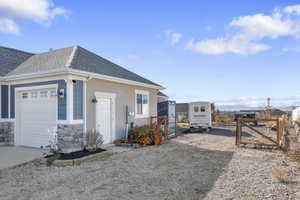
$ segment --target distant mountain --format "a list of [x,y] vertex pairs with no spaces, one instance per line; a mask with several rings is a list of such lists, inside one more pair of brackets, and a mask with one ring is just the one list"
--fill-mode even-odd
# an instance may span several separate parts
[[284,107],[278,107],[278,109],[285,111],[291,111],[297,107],[299,106],[286,106]]
[[[232,111],[249,110],[257,110],[264,109],[264,107],[258,107],[243,105],[216,105],[216,108],[221,111]],[[279,106],[275,108],[285,111],[289,111],[293,110],[296,106]]]
[[233,111],[248,110],[255,110],[264,109],[261,107],[253,107],[245,105],[216,105],[216,108],[221,111]]

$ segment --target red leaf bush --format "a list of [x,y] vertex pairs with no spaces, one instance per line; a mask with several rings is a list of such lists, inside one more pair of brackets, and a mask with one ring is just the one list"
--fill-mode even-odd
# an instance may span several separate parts
[[148,145],[159,145],[163,143],[164,141],[164,136],[163,132],[158,125],[153,125],[151,126],[147,125],[143,125],[145,126],[136,126],[132,129],[129,131],[127,141],[129,143],[137,143],[145,146]]

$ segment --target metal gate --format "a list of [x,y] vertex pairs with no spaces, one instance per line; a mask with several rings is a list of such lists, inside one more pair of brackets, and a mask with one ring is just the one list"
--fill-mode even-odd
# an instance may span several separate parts
[[159,118],[164,117],[168,118],[167,119],[165,123],[167,123],[166,125],[168,130],[167,131],[168,136],[175,136],[176,134],[176,102],[174,101],[164,101],[166,102],[162,102],[158,103],[157,109],[158,115]]

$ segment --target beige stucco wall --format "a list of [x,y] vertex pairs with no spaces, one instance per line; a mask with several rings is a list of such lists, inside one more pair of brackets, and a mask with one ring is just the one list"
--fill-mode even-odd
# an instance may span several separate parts
[[[86,109],[87,113],[86,118],[87,126],[87,130],[92,130],[90,129],[96,128],[96,115],[95,111],[96,107],[95,103],[90,102],[94,99],[95,92],[99,92],[116,93],[116,137],[119,138],[125,135],[125,106],[128,105],[131,112],[135,112],[135,90],[145,90],[149,92],[149,116],[157,116],[157,95],[158,90],[136,86],[134,86],[118,83],[102,80],[96,79],[92,79],[87,82],[86,89],[87,99],[86,97],[87,103]],[[139,119],[135,119],[132,116],[132,120],[135,125],[141,125],[145,124],[149,122],[149,118]]]

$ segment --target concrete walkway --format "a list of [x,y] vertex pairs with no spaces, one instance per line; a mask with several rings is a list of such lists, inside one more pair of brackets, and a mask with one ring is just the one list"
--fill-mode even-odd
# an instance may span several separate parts
[[25,147],[5,146],[1,146],[0,144],[0,169],[8,168],[13,166],[17,165],[42,157],[42,151],[41,149]]

